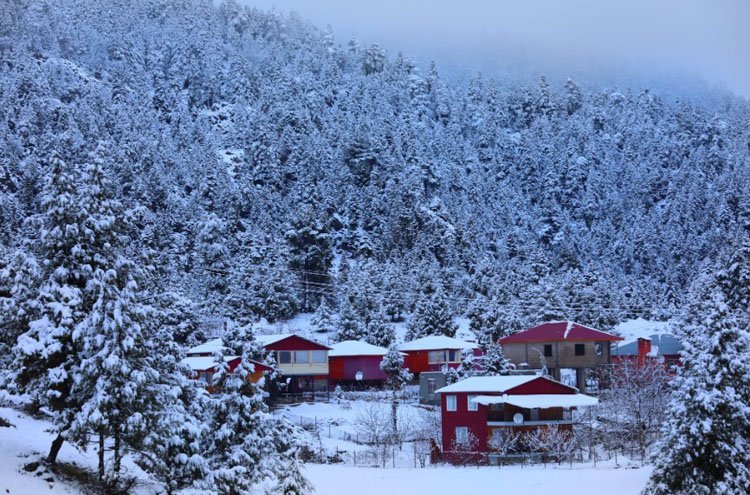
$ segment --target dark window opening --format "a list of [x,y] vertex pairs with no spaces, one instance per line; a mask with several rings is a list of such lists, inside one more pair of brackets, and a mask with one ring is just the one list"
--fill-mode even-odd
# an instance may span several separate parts
[[577,356],[581,356],[585,355],[585,348],[584,344],[575,344],[575,355]]
[[544,356],[547,357],[551,357],[552,355],[552,345],[550,344],[545,344],[544,347]]

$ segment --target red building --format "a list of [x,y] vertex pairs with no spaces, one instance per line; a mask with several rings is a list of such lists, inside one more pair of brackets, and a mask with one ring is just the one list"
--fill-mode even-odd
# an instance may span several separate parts
[[[283,380],[282,385],[282,392],[293,393],[320,391],[326,391],[328,387],[328,352],[330,348],[324,345],[296,334],[277,334],[273,335],[256,335],[256,339],[266,352],[272,353],[276,363],[276,368]],[[211,356],[224,345],[221,339],[215,339],[188,350],[188,356]]]
[[332,350],[328,352],[329,360],[329,379],[332,384],[352,385],[359,384],[363,386],[380,386],[387,377],[380,368],[380,364],[388,349],[359,341],[349,340],[332,345]]
[[414,340],[400,345],[397,349],[406,354],[405,365],[416,376],[420,373],[428,371],[441,371],[444,367],[455,368],[459,366],[466,352],[481,355],[478,344],[442,335],[433,335]]
[[[441,397],[442,450],[444,459],[450,462],[461,460],[468,455],[474,458],[494,457],[498,455],[493,447],[509,435],[523,435],[537,429],[554,426],[571,433],[573,424],[572,411],[576,407],[594,405],[599,401],[595,398],[578,393],[577,389],[544,376],[532,375],[472,377],[437,390]],[[518,449],[524,448],[519,441]]]
[[[189,356],[183,359],[182,363],[190,368],[192,372],[191,378],[204,381],[208,387],[209,391],[212,391],[210,385],[213,380],[213,376],[216,371],[216,362],[214,356]],[[250,360],[254,366],[254,372],[250,375],[249,380],[256,383],[262,378],[264,373],[273,369],[255,360]],[[240,356],[227,356],[223,358],[228,365],[230,372],[234,372],[241,361]]]
[[647,337],[639,337],[632,341],[618,344],[612,350],[612,364],[618,364],[624,362],[630,362],[640,366],[653,361],[662,363],[669,369],[680,364],[680,358],[683,347],[678,339],[671,334],[662,333],[658,334],[653,334]]

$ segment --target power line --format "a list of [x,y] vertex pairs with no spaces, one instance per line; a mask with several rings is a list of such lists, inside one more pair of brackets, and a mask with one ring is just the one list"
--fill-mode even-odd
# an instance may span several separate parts
[[[565,311],[572,311],[595,310],[603,312],[615,312],[627,315],[646,315],[650,313],[636,306],[615,305],[594,300],[593,304],[598,304],[598,308],[579,303],[566,304],[562,303],[550,304],[539,302],[523,301],[503,302],[500,306],[513,309],[543,309]],[[295,291],[305,291],[319,295],[335,296],[339,295],[339,288],[336,284],[310,281],[304,282],[295,283],[275,284],[275,286]],[[368,293],[378,297],[379,301],[392,302],[410,302],[420,297],[422,293],[412,290],[401,290],[399,295],[382,293],[382,289],[373,286],[374,291],[369,289]],[[477,298],[446,295],[445,300],[452,302],[464,302],[471,303],[476,302]],[[210,268],[203,268],[203,270],[215,273],[230,275],[238,273],[250,274],[253,272],[241,271],[232,271]]]

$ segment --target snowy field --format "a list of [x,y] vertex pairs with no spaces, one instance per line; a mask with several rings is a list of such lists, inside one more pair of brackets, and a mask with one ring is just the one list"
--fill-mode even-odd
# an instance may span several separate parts
[[634,495],[640,493],[647,481],[651,468],[626,469],[613,467],[612,463],[602,463],[596,469],[588,465],[580,468],[524,467],[458,467],[442,466],[419,469],[393,469],[350,467],[331,465],[308,465],[305,472],[316,488],[316,493],[320,495],[340,495],[355,493],[359,495],[375,495],[411,493],[415,492],[433,495],[453,495],[459,493],[555,493],[559,495]]
[[[472,467],[430,466],[423,468],[390,467],[384,468],[360,467],[338,464],[329,465],[307,464],[305,470],[318,495],[350,494],[354,491],[359,495],[399,494],[419,490],[432,495],[460,493],[491,489],[492,494],[504,491],[518,491],[522,487],[524,492],[540,493],[544,490],[553,490],[560,495],[612,494],[616,495],[637,494],[643,488],[650,473],[650,468],[635,468],[615,467],[614,461],[600,462],[595,469],[591,464],[574,464],[570,466],[536,466]],[[69,483],[58,480],[41,468],[26,473],[23,466],[39,458],[47,450],[51,437],[45,430],[49,426],[47,422],[33,419],[13,408],[0,407],[0,417],[10,422],[13,427],[0,427],[0,493],[14,495],[78,494],[79,490]],[[288,408],[283,412],[293,418],[312,418],[320,422],[323,431],[327,431],[327,425],[331,424],[334,432],[357,433],[354,425],[357,414],[366,404],[362,401],[352,401],[351,409],[342,409],[336,404],[306,404]],[[91,468],[95,466],[95,452],[82,453],[66,444],[61,451],[60,460]],[[148,481],[144,473],[131,463],[127,462],[129,469],[143,480],[135,492],[140,495],[150,495],[158,492],[158,485]],[[325,447],[352,450],[366,447],[323,435]],[[404,417],[415,414],[416,406],[403,406]],[[185,495],[204,493],[198,490],[189,490]],[[404,460],[408,461],[408,448]]]

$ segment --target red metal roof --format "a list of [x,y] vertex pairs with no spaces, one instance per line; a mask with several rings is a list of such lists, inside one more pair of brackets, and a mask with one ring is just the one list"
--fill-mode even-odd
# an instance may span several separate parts
[[547,322],[537,326],[500,339],[500,344],[535,342],[564,341],[619,341],[623,340],[621,337],[597,330],[577,323],[561,321],[563,322]]

